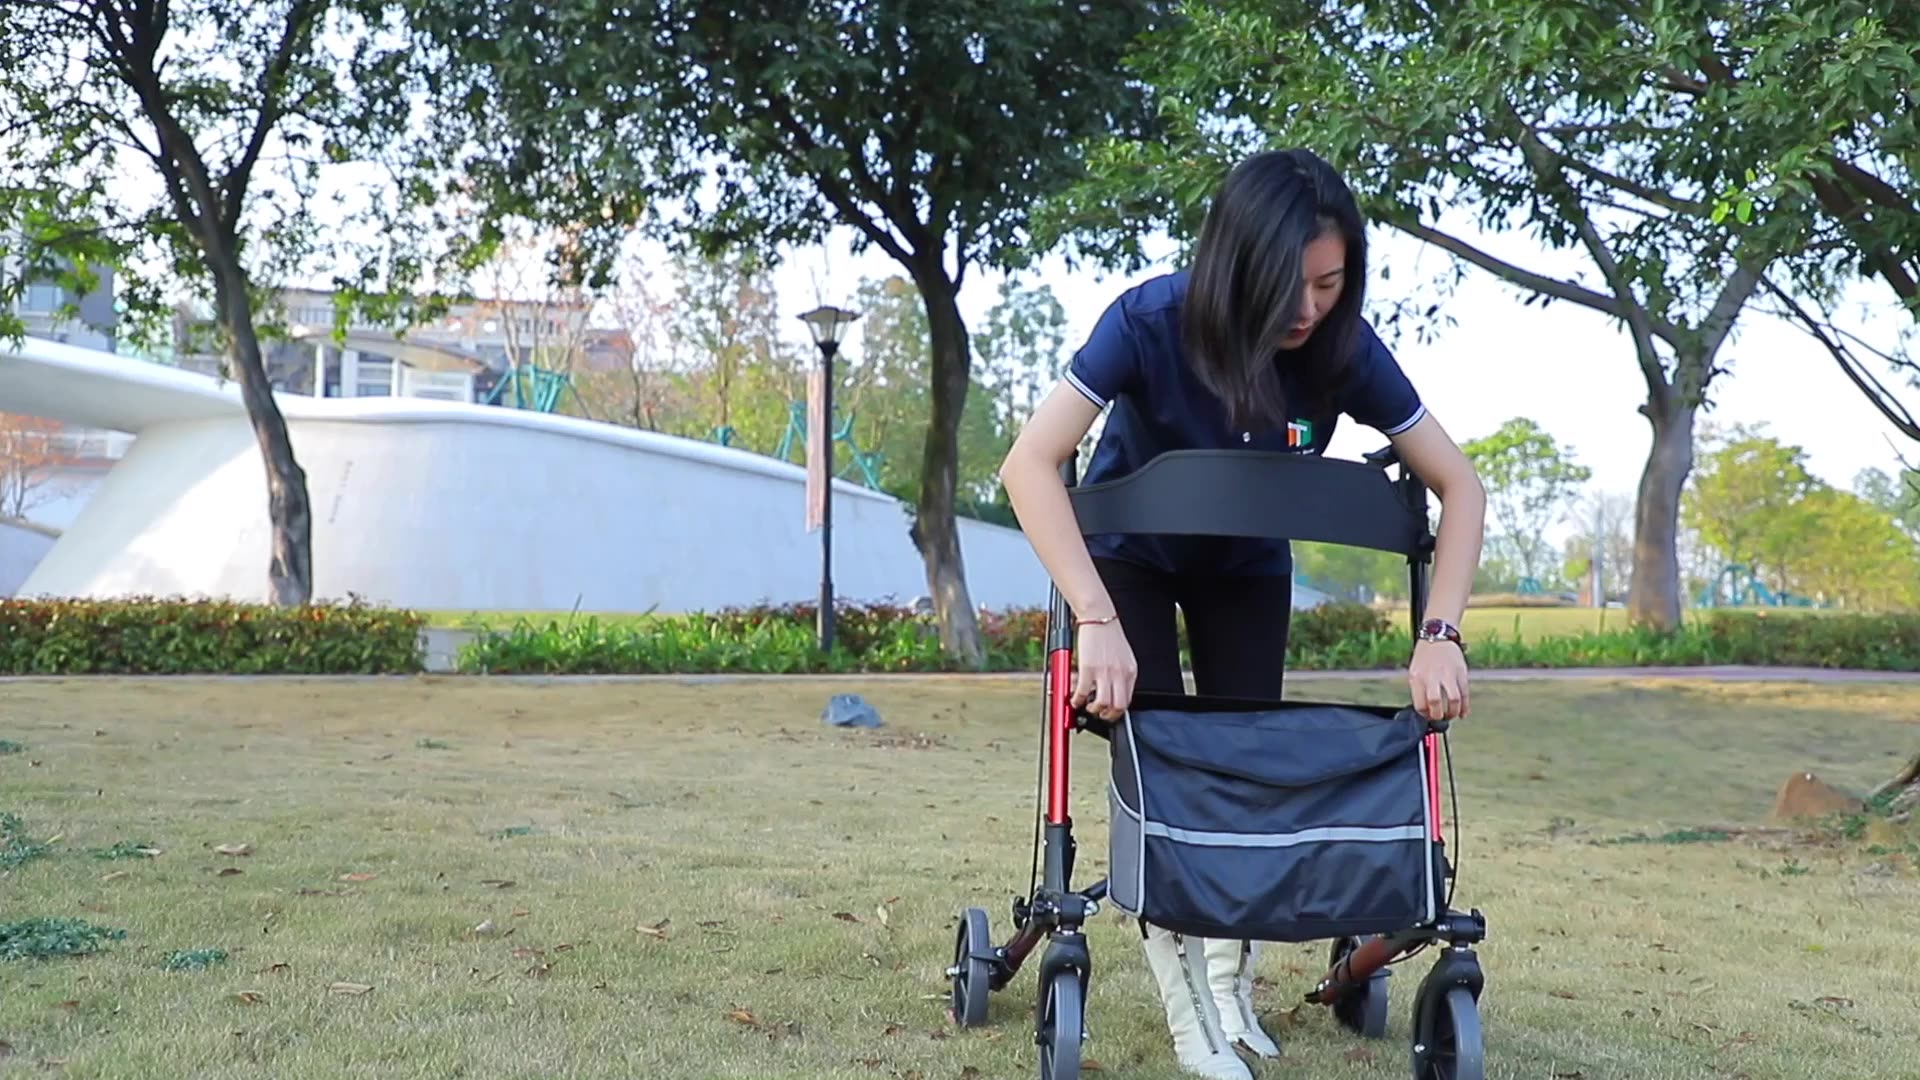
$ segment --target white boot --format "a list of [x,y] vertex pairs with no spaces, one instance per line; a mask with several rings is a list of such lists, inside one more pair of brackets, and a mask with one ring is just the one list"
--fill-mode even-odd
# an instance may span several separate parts
[[1205,940],[1177,935],[1149,924],[1143,947],[1163,1001],[1177,1059],[1186,1072],[1213,1080],[1251,1080],[1251,1070],[1233,1051],[1206,981]]
[[1206,955],[1211,993],[1224,1033],[1231,1042],[1237,1042],[1262,1058],[1281,1057],[1280,1047],[1260,1026],[1252,1005],[1253,978],[1260,942],[1214,939],[1206,943]]

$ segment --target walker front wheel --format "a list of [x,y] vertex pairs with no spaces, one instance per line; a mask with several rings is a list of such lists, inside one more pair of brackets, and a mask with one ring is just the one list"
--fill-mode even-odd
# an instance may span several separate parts
[[1079,1080],[1081,1073],[1081,1050],[1084,1033],[1083,992],[1078,972],[1065,968],[1055,973],[1047,987],[1038,1039],[1040,1047],[1039,1080]]
[[1414,1080],[1484,1080],[1485,1072],[1482,1032],[1475,996],[1465,987],[1456,986],[1432,1003],[1428,1016],[1416,1017],[1416,1040],[1412,1062]]

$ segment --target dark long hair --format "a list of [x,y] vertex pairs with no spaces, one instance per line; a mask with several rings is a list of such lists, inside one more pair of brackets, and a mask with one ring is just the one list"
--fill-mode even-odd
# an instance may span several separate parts
[[1195,251],[1181,317],[1183,345],[1201,380],[1226,406],[1235,427],[1285,423],[1289,407],[1279,379],[1280,345],[1298,316],[1304,278],[1304,248],[1326,230],[1337,229],[1345,241],[1344,285],[1337,303],[1300,348],[1287,354],[1284,363],[1301,375],[1298,384],[1315,403],[1324,403],[1350,359],[1362,305],[1366,273],[1365,228],[1350,189],[1326,161],[1308,150],[1296,149],[1257,153],[1231,170],[1214,197]]

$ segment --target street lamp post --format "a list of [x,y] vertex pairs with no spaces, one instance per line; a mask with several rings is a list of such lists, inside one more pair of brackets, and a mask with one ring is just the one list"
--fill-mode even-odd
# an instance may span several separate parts
[[817,631],[821,650],[826,653],[833,647],[834,621],[831,544],[832,524],[833,443],[833,362],[846,329],[859,315],[854,312],[829,306],[821,306],[801,316],[822,356],[821,385],[822,406],[819,430],[809,434],[814,438],[824,467],[821,497],[821,573]]

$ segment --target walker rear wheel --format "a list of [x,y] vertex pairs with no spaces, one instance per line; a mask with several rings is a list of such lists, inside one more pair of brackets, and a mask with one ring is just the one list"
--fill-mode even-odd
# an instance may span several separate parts
[[993,953],[987,912],[975,906],[965,911],[957,929],[953,963],[949,971],[951,982],[950,1008],[954,1021],[962,1027],[976,1027],[986,1022],[990,990],[991,968],[986,958]]
[[[1332,1009],[1335,1018],[1341,1025],[1365,1038],[1384,1038],[1387,1032],[1389,1009],[1388,969],[1383,968],[1370,976],[1361,987],[1333,1004]],[[1343,957],[1360,946],[1361,939],[1353,937],[1345,937],[1335,941],[1330,951],[1329,970],[1337,967]]]

